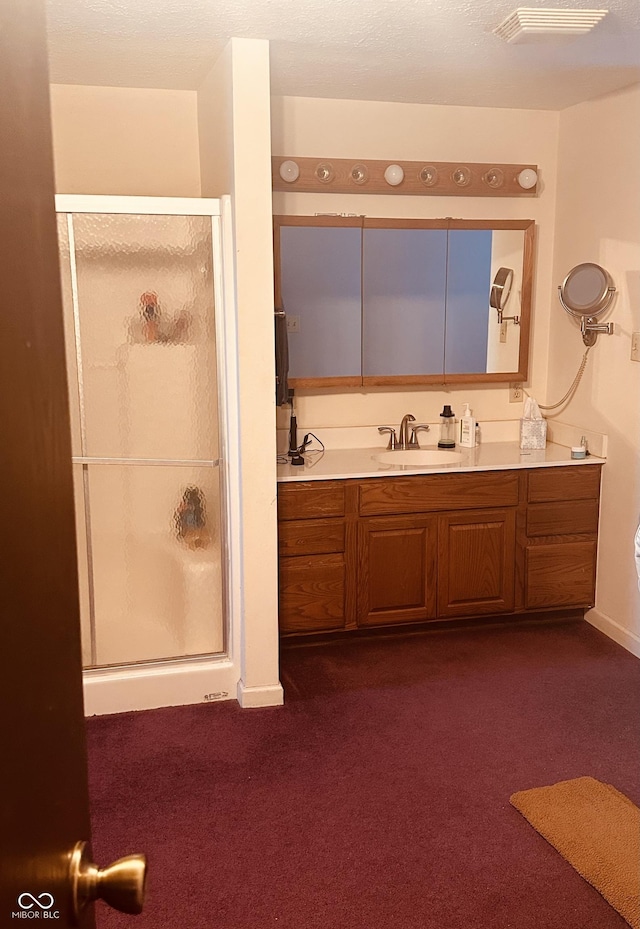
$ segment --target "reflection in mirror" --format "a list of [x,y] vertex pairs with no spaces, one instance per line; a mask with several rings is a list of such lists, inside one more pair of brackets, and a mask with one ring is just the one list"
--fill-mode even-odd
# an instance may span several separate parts
[[289,379],[361,376],[361,228],[282,226],[280,239],[282,304],[287,314],[289,350]]
[[499,316],[499,322],[503,311],[506,307],[511,291],[513,280],[513,269],[501,267],[497,272],[491,285],[490,298],[490,306],[498,310]]
[[[494,280],[500,268],[512,269],[512,280],[508,296],[510,315],[520,317],[522,310],[524,235],[523,229],[494,229],[492,235],[491,282]],[[517,372],[521,338],[520,327],[513,322],[502,323],[497,315],[490,314],[488,325],[487,361],[486,372]]]
[[401,229],[365,228],[363,234],[363,376],[386,376],[442,374],[444,356],[447,231],[443,229]]
[[[289,321],[290,387],[303,387],[462,383],[526,380],[533,266],[534,221],[376,219],[364,217],[275,217],[276,305],[284,307]],[[509,301],[510,316],[499,322],[490,305],[491,286],[499,269],[512,269],[512,286]]]
[[474,230],[452,229],[448,233],[445,359],[445,372],[454,372],[459,374],[476,373],[486,373],[489,332],[489,304],[488,297],[491,278],[492,250],[492,230]]

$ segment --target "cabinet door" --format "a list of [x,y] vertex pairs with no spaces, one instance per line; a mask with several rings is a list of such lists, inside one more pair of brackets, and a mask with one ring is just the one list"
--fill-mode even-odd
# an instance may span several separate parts
[[423,621],[435,618],[436,608],[436,581],[437,527],[436,518],[431,516],[411,516],[406,517],[371,518],[360,520],[359,536],[358,626],[369,626]]
[[305,633],[338,630],[345,626],[346,571],[344,555],[340,553],[280,558],[279,625],[281,634]]
[[529,546],[526,551],[526,567],[525,608],[530,609],[542,609],[550,607],[575,606],[592,606],[595,598],[596,553],[597,542],[584,541],[550,543]]
[[448,514],[439,517],[438,584],[438,613],[440,617],[468,616],[513,611],[514,601],[515,509],[502,509]]

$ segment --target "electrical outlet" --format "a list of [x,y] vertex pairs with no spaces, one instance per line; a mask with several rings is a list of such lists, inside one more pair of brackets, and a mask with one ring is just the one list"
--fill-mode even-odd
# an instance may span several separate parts
[[287,316],[287,333],[296,333],[300,331],[300,316]]
[[522,402],[524,395],[523,388],[521,383],[510,383],[509,388],[509,402],[511,403]]
[[500,325],[500,331],[499,340],[502,344],[507,342],[507,322],[503,321]]
[[631,348],[630,359],[633,361],[640,362],[640,331],[632,332],[631,344]]

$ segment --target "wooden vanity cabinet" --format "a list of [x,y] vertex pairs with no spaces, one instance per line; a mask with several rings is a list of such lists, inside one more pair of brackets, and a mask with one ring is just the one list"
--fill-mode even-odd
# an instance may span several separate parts
[[290,482],[279,486],[278,501],[279,565],[279,626],[282,634],[289,634],[338,630],[349,626],[348,613],[353,613],[348,592],[353,583],[351,561],[347,554],[347,535],[346,500],[348,483],[344,481]]
[[358,480],[283,483],[279,487],[280,589],[280,629],[283,636],[501,614],[510,615],[592,605],[594,601],[600,473],[600,465],[440,474]]
[[592,465],[532,470],[527,472],[526,497],[526,528],[523,542],[525,551],[523,593],[522,607],[526,610],[565,607],[592,607],[595,601],[596,559],[601,466]]

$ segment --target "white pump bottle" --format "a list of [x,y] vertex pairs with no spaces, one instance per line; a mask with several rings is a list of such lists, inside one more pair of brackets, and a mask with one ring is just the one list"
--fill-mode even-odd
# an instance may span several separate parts
[[476,421],[472,415],[469,403],[465,403],[463,413],[460,420],[460,439],[459,444],[463,447],[475,447],[476,443]]

